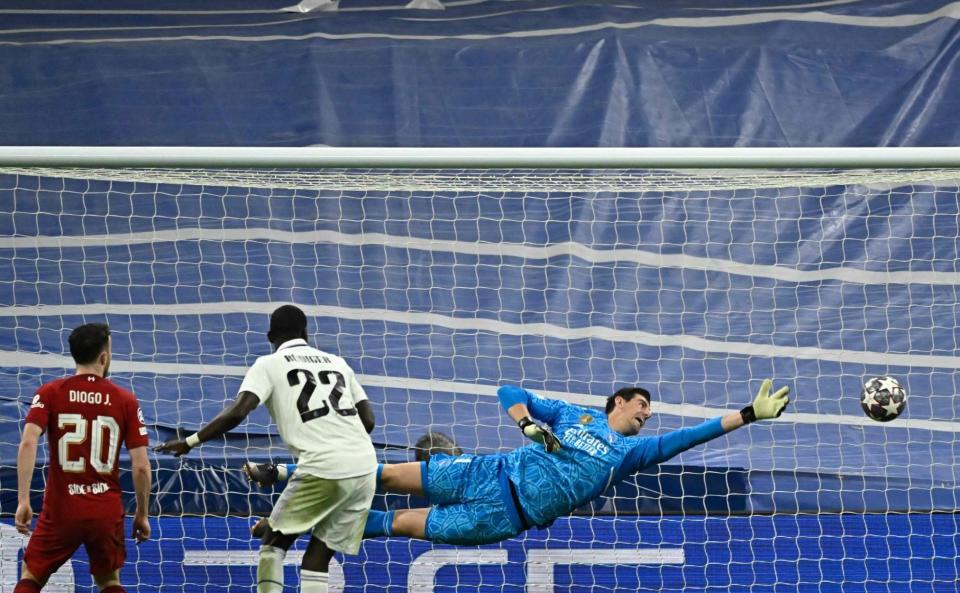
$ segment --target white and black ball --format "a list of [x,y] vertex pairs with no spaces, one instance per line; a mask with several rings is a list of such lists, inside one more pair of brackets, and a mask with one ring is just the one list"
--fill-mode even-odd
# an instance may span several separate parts
[[881,422],[888,422],[898,417],[904,410],[906,403],[906,391],[897,379],[887,376],[880,376],[869,379],[864,385],[861,395],[861,406],[864,412],[869,418]]

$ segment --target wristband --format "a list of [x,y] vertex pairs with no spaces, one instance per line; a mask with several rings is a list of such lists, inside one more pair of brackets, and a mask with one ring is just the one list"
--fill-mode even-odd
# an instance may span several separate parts
[[185,439],[185,443],[191,448],[195,447],[201,443],[198,433],[195,433],[190,435]]
[[755,422],[757,419],[755,411],[753,405],[749,405],[740,411],[741,417],[745,425]]

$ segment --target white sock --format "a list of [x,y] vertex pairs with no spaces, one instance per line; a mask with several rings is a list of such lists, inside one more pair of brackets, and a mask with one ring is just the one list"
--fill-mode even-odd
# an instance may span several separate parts
[[328,593],[328,573],[312,571],[301,569],[300,573],[301,579],[300,591],[303,593]]
[[257,576],[257,593],[282,593],[284,581],[283,566],[286,550],[277,547],[266,545],[261,545],[259,552],[259,556]]

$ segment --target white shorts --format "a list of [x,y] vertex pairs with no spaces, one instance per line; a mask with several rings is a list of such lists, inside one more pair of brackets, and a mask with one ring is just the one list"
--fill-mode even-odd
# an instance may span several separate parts
[[309,531],[315,537],[322,541],[332,550],[355,555],[359,550],[365,524],[376,486],[376,472],[356,477],[337,479],[324,479],[298,471],[293,475],[277,502],[268,520],[271,529],[287,535],[303,534]]

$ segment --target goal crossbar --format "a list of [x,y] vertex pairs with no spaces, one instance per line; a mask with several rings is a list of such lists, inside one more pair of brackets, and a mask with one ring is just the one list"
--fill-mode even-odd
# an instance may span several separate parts
[[374,148],[340,147],[96,147],[74,146],[0,146],[0,166],[103,167],[239,167],[266,168],[274,167],[313,168],[567,168],[590,169],[615,168],[854,168],[960,168],[960,147],[878,147],[726,148],[586,148],[574,147],[522,148],[485,147],[477,148],[412,148],[396,147]]

